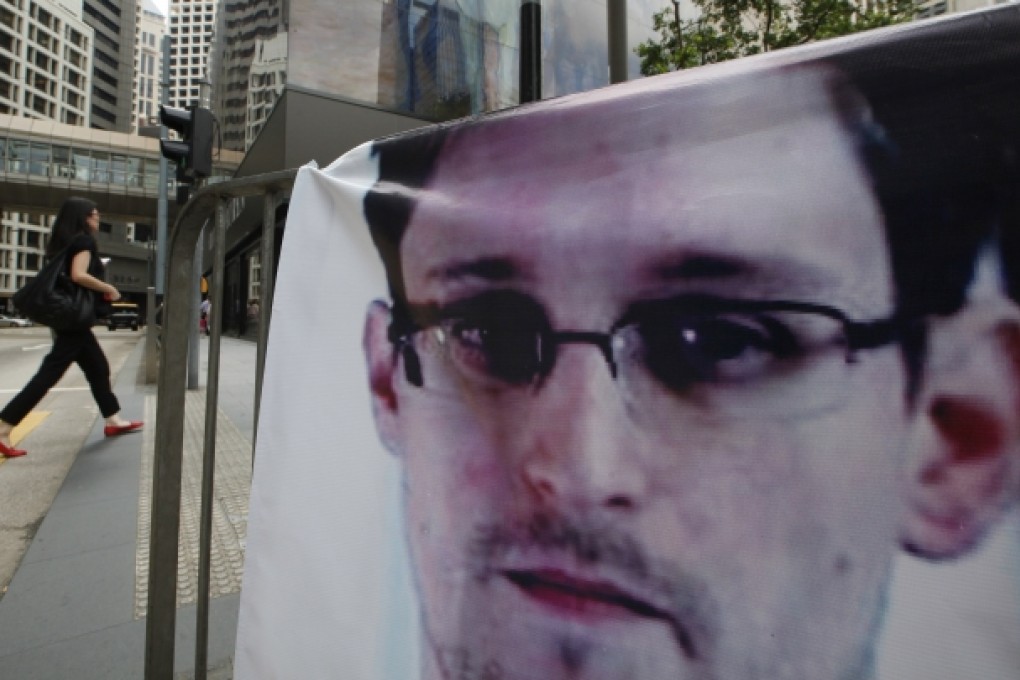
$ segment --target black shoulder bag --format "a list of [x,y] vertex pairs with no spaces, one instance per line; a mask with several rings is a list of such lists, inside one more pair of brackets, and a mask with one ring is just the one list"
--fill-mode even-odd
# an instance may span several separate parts
[[37,275],[14,294],[12,299],[16,308],[29,319],[58,331],[76,330],[91,327],[95,321],[95,296],[92,291],[73,282],[67,274],[68,264],[68,249],[65,249],[47,262]]

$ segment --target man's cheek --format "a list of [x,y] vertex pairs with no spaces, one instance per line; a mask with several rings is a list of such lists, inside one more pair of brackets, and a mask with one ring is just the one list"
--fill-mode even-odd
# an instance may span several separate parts
[[410,496],[409,505],[410,519],[420,531],[431,535],[442,536],[453,545],[463,542],[472,525],[489,520],[494,506],[505,501],[508,473],[499,450],[500,446],[472,417],[458,417],[448,409],[437,409],[415,414],[414,425],[404,428],[406,489]]
[[[722,545],[724,550],[754,550],[758,544],[777,545],[774,533],[786,525],[778,516],[792,512],[790,508],[805,508],[809,489],[805,483],[806,444],[795,437],[793,429],[781,423],[746,420],[742,422],[712,427],[688,427],[670,441],[662,440],[650,447],[659,464],[651,466],[649,500],[661,525],[665,516],[673,517],[673,534],[682,536],[689,549],[694,546],[704,549]],[[661,531],[657,536],[670,535]]]

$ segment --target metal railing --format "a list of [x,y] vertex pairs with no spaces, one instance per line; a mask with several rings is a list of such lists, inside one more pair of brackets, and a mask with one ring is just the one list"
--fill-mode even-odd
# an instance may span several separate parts
[[[196,245],[206,223],[214,216],[212,278],[210,285],[213,309],[222,309],[226,236],[232,200],[263,196],[264,202],[261,245],[262,285],[257,351],[254,415],[257,424],[274,285],[274,235],[276,210],[291,189],[298,170],[292,169],[208,185],[199,189],[182,209],[169,236],[166,290],[163,310],[154,454],[145,656],[145,680],[172,680],[174,671],[177,584],[186,383],[193,296],[200,273],[195,268]],[[194,679],[205,680],[207,667],[212,516],[222,314],[213,314],[211,320],[202,465],[201,501]]]

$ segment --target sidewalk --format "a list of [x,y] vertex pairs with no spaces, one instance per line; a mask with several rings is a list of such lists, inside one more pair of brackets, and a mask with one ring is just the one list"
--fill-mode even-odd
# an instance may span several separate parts
[[[144,676],[145,618],[149,514],[157,386],[141,384],[143,342],[138,343],[118,376],[115,388],[126,416],[145,418],[146,428],[141,434],[105,439],[101,419],[97,419],[0,603],[0,676],[21,680],[76,678],[82,680],[138,680]],[[252,342],[226,337],[221,342],[216,481],[210,611],[209,678],[219,680],[230,679],[245,540],[251,466],[251,447],[256,346]],[[187,392],[181,524],[182,545],[179,554],[176,666],[180,678],[190,678],[194,662],[195,595],[197,574],[200,475],[208,340],[202,340],[201,389]]]

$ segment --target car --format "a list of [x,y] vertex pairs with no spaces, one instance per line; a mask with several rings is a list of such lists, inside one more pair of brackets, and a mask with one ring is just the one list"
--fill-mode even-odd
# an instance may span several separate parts
[[31,326],[34,324],[29,320],[0,314],[0,328],[5,327],[11,327],[22,328]]
[[112,311],[107,320],[107,328],[112,331],[118,328],[129,328],[134,331],[137,331],[139,327],[139,315],[137,305],[131,304],[122,304],[114,303]]

